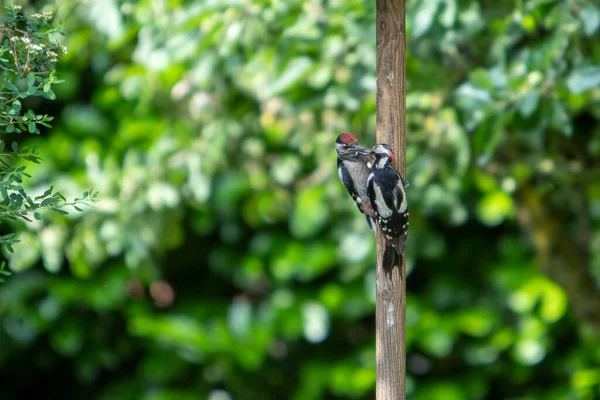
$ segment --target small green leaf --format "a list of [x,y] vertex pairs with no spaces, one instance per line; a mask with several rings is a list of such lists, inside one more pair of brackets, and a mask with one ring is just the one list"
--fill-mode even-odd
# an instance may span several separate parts
[[439,7],[440,2],[437,0],[426,0],[419,2],[420,6],[415,15],[413,20],[412,37],[417,38],[425,34],[431,27],[433,23],[435,15]]
[[308,57],[298,57],[289,61],[285,68],[283,69],[283,73],[270,85],[266,88],[267,96],[271,96],[279,94],[289,89],[303,80],[313,64],[313,60]]
[[12,110],[14,110],[17,115],[20,111],[22,106],[20,101],[19,100],[15,100],[12,104]]
[[502,115],[498,115],[493,119],[486,120],[474,133],[474,149],[477,155],[477,164],[480,166],[485,166],[492,158],[498,146],[504,137],[504,123]]
[[42,217],[40,213],[36,212],[34,214],[34,218],[37,220],[42,220]]
[[28,129],[29,133],[35,134],[33,133],[39,133],[39,131],[38,131],[35,123],[32,122],[28,124]]
[[[6,266],[6,262],[4,261],[2,261],[0,265],[0,275],[7,276],[13,275],[12,274],[11,272],[6,270],[5,268]],[[3,282],[3,280],[0,280],[1,281]]]
[[30,87],[34,86],[35,82],[35,75],[33,73],[29,73],[27,76],[27,81],[28,87]]
[[52,90],[47,90],[49,91],[45,92],[46,96],[51,100],[55,100],[56,99],[56,95],[55,94]]
[[17,142],[12,142],[11,147],[13,151],[14,152],[18,152],[19,148],[19,146]]
[[11,124],[6,127],[6,131],[7,133],[11,133],[15,131],[15,126],[12,124]]
[[565,107],[561,101],[557,97],[554,101],[552,105],[552,109],[550,121],[552,127],[562,132],[565,136],[569,137],[572,135],[573,131],[571,120]]
[[569,90],[573,93],[582,93],[600,86],[600,66],[586,66],[574,70],[571,74],[567,80],[567,86]]
[[8,88],[11,92],[16,93],[18,93],[19,90],[18,89],[15,85],[8,81],[4,81],[3,83],[4,87]]
[[541,94],[539,90],[532,90],[528,92],[518,100],[518,109],[520,114],[525,117],[529,117],[536,111]]
[[583,29],[587,37],[588,36],[592,36],[596,31],[600,25],[600,10],[595,5],[589,4],[582,7],[580,11],[579,15],[583,24]]

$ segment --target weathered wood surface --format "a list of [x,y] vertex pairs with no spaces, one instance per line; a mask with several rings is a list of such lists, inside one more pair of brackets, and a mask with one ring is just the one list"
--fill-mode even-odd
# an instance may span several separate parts
[[[395,157],[393,165],[405,177],[405,150],[406,146],[405,135],[405,70],[406,48],[405,25],[405,0],[377,0],[376,36],[377,46],[377,143],[387,143],[392,147]],[[405,334],[406,298],[405,259],[400,268],[394,268],[391,275],[382,269],[383,239],[380,233],[377,240],[376,339],[377,372],[376,393],[376,400],[390,400],[405,399],[405,379],[406,357]]]

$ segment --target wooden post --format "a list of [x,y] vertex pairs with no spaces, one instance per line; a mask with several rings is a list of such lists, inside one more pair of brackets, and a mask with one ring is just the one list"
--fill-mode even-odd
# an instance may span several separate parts
[[[377,22],[376,38],[377,60],[377,120],[376,137],[377,143],[386,143],[392,147],[395,157],[393,165],[405,177],[405,75],[406,53],[405,18],[405,0],[376,0]],[[376,400],[405,400],[406,354],[405,333],[406,299],[405,260],[403,256],[401,269],[394,267],[391,276],[382,269],[383,239],[380,231],[377,240],[376,305],[376,349],[377,367]]]

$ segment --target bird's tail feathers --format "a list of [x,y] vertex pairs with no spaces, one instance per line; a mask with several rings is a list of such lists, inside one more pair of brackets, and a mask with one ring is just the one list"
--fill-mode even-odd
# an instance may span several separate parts
[[387,273],[391,273],[394,266],[398,266],[401,259],[399,255],[396,252],[394,248],[390,245],[386,245],[383,256],[382,266]]

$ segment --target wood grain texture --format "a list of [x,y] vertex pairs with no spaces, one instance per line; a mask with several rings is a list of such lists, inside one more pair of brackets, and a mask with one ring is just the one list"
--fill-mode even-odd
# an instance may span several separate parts
[[[392,147],[395,157],[393,165],[405,177],[405,151],[406,147],[405,134],[405,75],[406,47],[405,24],[405,0],[377,0],[376,36],[377,48],[377,126],[376,137],[377,143],[386,143]],[[401,268],[393,268],[392,273],[386,273],[382,267],[383,245],[383,238],[380,232],[377,239],[376,318],[376,349],[377,367],[376,400],[390,400],[405,399],[406,351],[405,338],[406,293],[405,266],[404,256]]]

